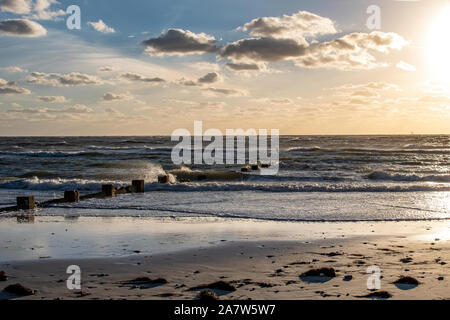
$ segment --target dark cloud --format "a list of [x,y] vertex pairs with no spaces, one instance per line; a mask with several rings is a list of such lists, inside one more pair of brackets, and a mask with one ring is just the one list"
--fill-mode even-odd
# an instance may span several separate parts
[[208,92],[214,95],[221,94],[219,95],[234,96],[243,96],[248,94],[244,91],[233,89],[221,88],[217,88],[212,87],[203,89],[205,92]]
[[102,100],[107,102],[111,101],[126,100],[132,99],[132,97],[128,94],[117,94],[109,92],[108,92],[103,95]]
[[232,60],[231,68],[239,69],[239,64],[254,64],[258,62],[271,62],[285,60],[293,60],[297,66],[312,68],[359,69],[368,69],[384,65],[378,62],[370,51],[376,51],[384,53],[388,53],[393,50],[399,50],[407,44],[407,40],[395,33],[387,33],[375,31],[370,33],[354,33],[346,35],[342,37],[323,42],[315,42],[308,44],[305,40],[293,39],[263,38],[253,38],[240,40],[229,44],[222,48],[219,54],[224,58],[228,58]]
[[253,63],[226,63],[227,67],[235,71],[258,71],[261,69],[259,64]]
[[169,29],[166,33],[162,33],[159,37],[150,39],[142,42],[143,45],[146,46],[146,53],[150,55],[181,55],[199,53],[217,52],[216,41],[214,37],[203,33],[196,34],[188,30],[176,29]]
[[217,73],[213,72],[207,74],[202,77],[199,78],[197,82],[202,84],[213,83],[218,81],[219,80],[219,76]]
[[131,81],[145,82],[152,83],[156,83],[165,82],[165,80],[161,78],[157,77],[149,77],[145,76],[135,73],[125,73],[120,76]]
[[229,44],[222,48],[220,52],[220,57],[229,58],[233,60],[268,61],[269,62],[278,61],[289,58],[297,57],[305,54],[308,44],[305,42],[292,39],[259,38],[258,38],[251,38],[237,41]]
[[47,32],[45,28],[38,23],[31,21],[27,19],[10,19],[8,20],[0,21],[0,32],[8,36],[32,37],[37,37],[46,35]]
[[67,99],[63,96],[40,96],[39,95],[38,100],[49,103],[62,103],[67,102]]

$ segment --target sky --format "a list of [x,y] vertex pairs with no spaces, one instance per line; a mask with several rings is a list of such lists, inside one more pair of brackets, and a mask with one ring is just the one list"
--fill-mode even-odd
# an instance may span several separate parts
[[[281,135],[412,134],[450,134],[450,40],[450,0],[317,0],[313,1],[293,0],[151,0],[82,0],[0,0],[0,136],[169,135],[176,129],[185,128],[192,131],[194,121],[203,121],[203,129],[279,129]],[[73,15],[65,10],[72,5],[80,7],[80,29],[68,29],[67,20]]]

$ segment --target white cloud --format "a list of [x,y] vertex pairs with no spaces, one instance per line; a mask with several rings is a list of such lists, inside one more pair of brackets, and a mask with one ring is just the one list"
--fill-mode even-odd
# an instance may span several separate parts
[[303,38],[309,36],[314,36],[324,34],[332,34],[337,33],[333,20],[305,11],[300,11],[292,15],[284,15],[281,17],[263,17],[255,19],[247,23],[242,27],[238,28],[246,31],[250,30],[250,35],[254,36],[286,38]]
[[30,12],[31,8],[31,1],[29,0],[0,0],[0,10],[2,11],[9,12],[17,14],[26,14]]
[[48,73],[36,72],[32,72],[30,77],[27,80],[28,83],[44,85],[59,86],[74,86],[97,85],[104,83],[102,80],[96,77],[91,75],[83,74],[77,72],[73,72],[68,74]]
[[396,67],[399,69],[406,71],[414,71],[418,70],[414,66],[403,61],[401,61],[397,63]]
[[16,81],[7,81],[3,79],[0,78],[0,95],[19,94],[29,94],[32,92],[31,91],[25,88],[18,87],[18,85]]
[[14,73],[20,73],[27,72],[27,70],[25,70],[17,66],[10,66],[3,69],[7,71],[7,72]]
[[88,22],[87,24],[91,26],[97,31],[101,33],[115,33],[115,29],[107,25],[100,19],[96,22]]

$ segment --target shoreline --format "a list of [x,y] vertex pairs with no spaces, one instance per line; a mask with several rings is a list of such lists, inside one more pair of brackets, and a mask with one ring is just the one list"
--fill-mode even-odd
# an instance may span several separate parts
[[[392,295],[391,299],[447,299],[449,272],[446,264],[450,263],[449,234],[449,221],[438,221],[395,223],[325,223],[283,223],[269,223],[233,221],[195,221],[191,219],[158,221],[154,219],[92,218],[81,218],[71,224],[83,228],[96,220],[96,230],[111,226],[121,226],[123,231],[116,233],[117,239],[127,239],[127,226],[131,227],[137,238],[141,236],[139,226],[144,229],[153,225],[153,234],[159,232],[167,240],[169,235],[177,234],[178,250],[149,251],[143,250],[133,254],[97,257],[84,255],[63,259],[35,259],[18,261],[0,262],[0,269],[5,271],[10,280],[0,284],[0,299],[18,298],[4,294],[1,290],[9,284],[18,283],[37,290],[37,294],[20,299],[195,299],[201,290],[189,290],[194,287],[223,280],[236,289],[231,292],[211,289],[219,295],[219,299],[357,299],[371,292],[367,287],[367,267],[375,265],[381,269],[381,288]],[[69,265],[78,265],[81,269],[82,290],[68,290],[66,286],[67,275],[66,270]],[[309,270],[323,267],[335,269],[336,277],[314,281],[302,279],[300,275]],[[46,227],[57,226],[61,232],[65,226],[63,218],[49,217],[47,221],[40,216],[34,225],[16,224],[22,227]],[[411,276],[421,283],[416,287],[401,288],[392,283],[401,276]],[[123,283],[139,277],[164,278],[168,283],[156,284]],[[189,242],[173,230],[182,231],[198,242]],[[240,239],[235,235],[253,225]],[[226,226],[228,233],[216,233]],[[94,229],[87,229],[84,234],[92,234]],[[142,243],[147,243],[150,239],[141,239]],[[6,235],[0,233],[2,242]],[[6,223],[0,219],[0,227]]]

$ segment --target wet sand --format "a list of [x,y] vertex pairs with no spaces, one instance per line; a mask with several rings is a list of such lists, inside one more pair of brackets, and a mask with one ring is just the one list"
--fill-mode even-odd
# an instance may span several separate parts
[[[203,287],[218,294],[219,299],[370,299],[362,296],[375,292],[367,288],[367,281],[370,276],[367,272],[368,266],[377,266],[381,269],[380,290],[392,295],[387,299],[450,299],[448,262],[450,264],[450,223],[446,221],[424,222],[371,223],[363,224],[327,224],[327,228],[318,235],[318,229],[310,233],[310,240],[300,234],[308,229],[320,228],[320,224],[304,225],[294,224],[287,228],[286,237],[294,237],[294,229],[298,227],[297,238],[284,239],[280,238],[266,240],[262,235],[256,240],[236,240],[224,239],[202,246],[152,254],[140,251],[124,256],[87,259],[83,257],[64,259],[42,258],[25,261],[0,262],[0,270],[4,270],[9,279],[0,283],[0,298],[5,299],[15,299],[20,298],[1,291],[6,286],[17,283],[36,290],[35,294],[21,299],[195,299],[202,290],[195,287]],[[65,284],[69,275],[65,272],[69,265],[78,265],[81,269],[81,290],[69,290]],[[321,268],[332,268],[335,276],[301,277],[305,272]],[[394,284],[402,275],[416,279],[419,285]],[[206,287],[219,281],[224,281],[226,290]],[[140,282],[129,281],[140,277]]]

